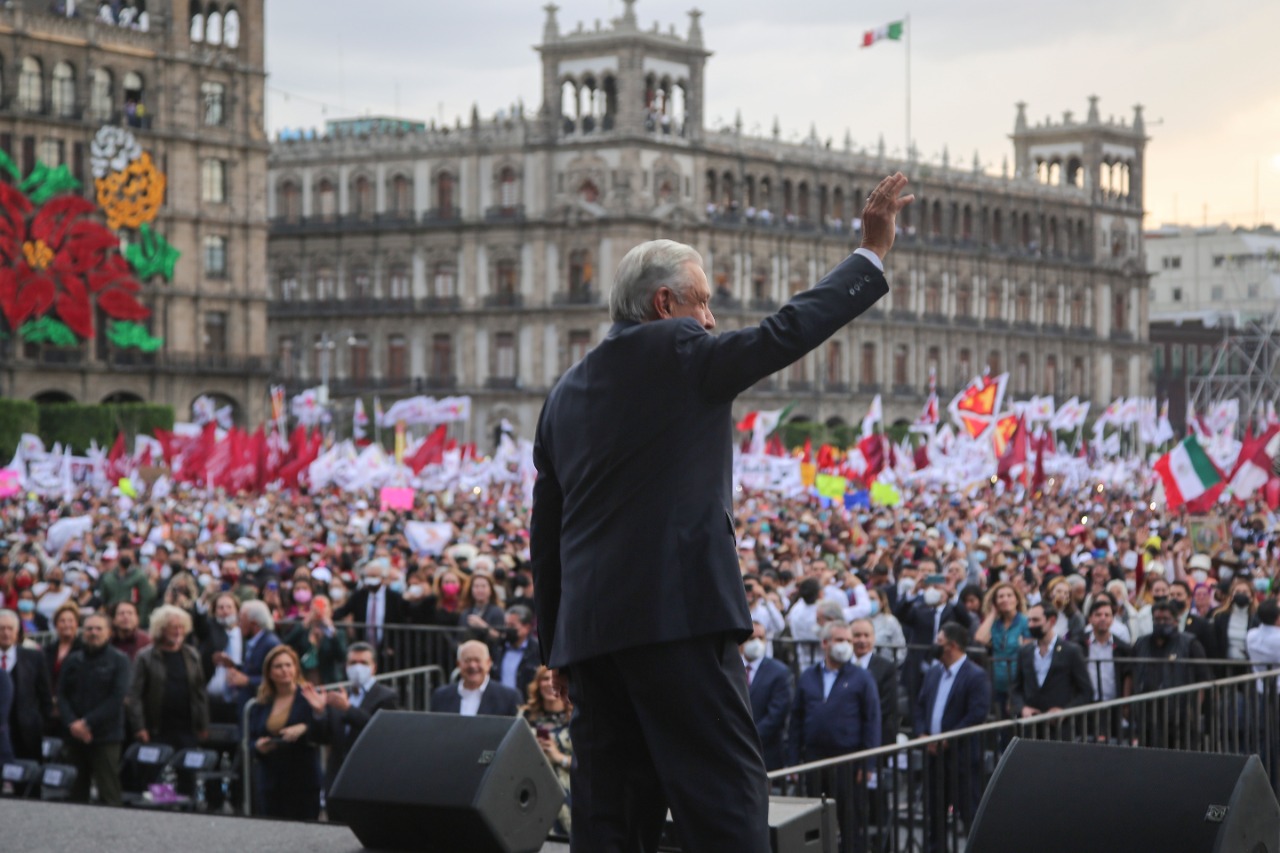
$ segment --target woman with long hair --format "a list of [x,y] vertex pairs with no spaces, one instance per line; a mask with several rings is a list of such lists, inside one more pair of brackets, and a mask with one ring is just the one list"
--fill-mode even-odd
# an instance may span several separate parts
[[[572,716],[572,705],[567,697],[561,697],[555,686],[553,672],[545,666],[540,666],[527,686],[527,702],[522,708],[522,716],[534,730],[537,740],[568,796],[570,789],[570,773],[573,751],[570,738],[569,723]],[[564,833],[568,834],[571,827],[569,802],[566,800],[559,813],[558,820]]]
[[501,637],[505,627],[505,612],[496,602],[496,586],[492,575],[477,570],[470,578],[463,592],[462,599],[462,607],[458,619],[458,625],[471,629],[469,639],[475,639],[486,643],[492,648]]
[[[80,609],[74,602],[68,601],[59,607],[53,615],[52,623],[55,636],[46,643],[43,649],[53,694],[57,695],[57,687],[61,668],[67,656],[72,652],[83,648],[83,643],[79,637],[81,618]],[[59,710],[55,701],[52,708],[56,716]]]
[[1045,597],[1058,612],[1059,616],[1055,624],[1055,633],[1061,638],[1078,644],[1083,642],[1085,627],[1084,619],[1075,600],[1068,578],[1060,576],[1051,580],[1047,585]]
[[308,683],[303,680],[300,662],[296,652],[289,645],[281,644],[270,650],[263,663],[263,677],[256,699],[249,712],[249,736],[262,768],[262,790],[266,816],[289,819],[316,820],[320,812],[321,771],[319,751],[315,741],[324,722],[325,699]]
[[[1258,626],[1259,621],[1256,615],[1257,601],[1252,581],[1246,578],[1236,578],[1231,583],[1228,596],[1221,606],[1216,609],[1210,617],[1215,636],[1218,656],[1226,659],[1244,661],[1248,659],[1246,648],[1246,636],[1249,629]],[[1234,669],[1229,672],[1223,672],[1224,677],[1228,674],[1239,675],[1244,671]]]
[[984,617],[974,635],[974,642],[989,647],[992,656],[993,674],[992,697],[998,716],[1008,718],[1008,700],[1011,687],[1017,675],[1017,658],[1019,648],[1030,639],[1025,599],[1015,586],[1008,582],[997,582],[986,594],[983,605]]

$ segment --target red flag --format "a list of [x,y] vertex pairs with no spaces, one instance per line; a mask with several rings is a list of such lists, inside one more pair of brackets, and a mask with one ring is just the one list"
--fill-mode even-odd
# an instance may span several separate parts
[[766,442],[765,454],[770,456],[783,457],[787,456],[786,451],[781,439],[776,433]]
[[1031,482],[1031,488],[1033,492],[1038,491],[1042,491],[1045,481],[1045,473],[1043,464],[1045,452],[1044,447],[1048,442],[1047,435],[1039,444],[1039,449],[1037,450],[1033,476]]
[[917,472],[929,466],[930,460],[928,452],[928,442],[923,442],[916,447],[913,453],[913,459]]
[[887,461],[884,446],[884,436],[873,434],[860,439],[857,446],[866,461],[866,467],[862,475],[864,482],[869,484],[875,480],[878,475],[885,467]]
[[122,431],[117,436],[107,457],[107,472],[109,480],[114,482],[123,477],[128,475],[128,463],[125,457],[125,440]]
[[811,436],[806,436],[802,450],[802,462],[806,464],[812,464],[812,440]]
[[405,464],[409,465],[415,474],[419,474],[426,465],[442,463],[447,435],[446,425],[439,425],[423,442],[418,448],[413,455],[405,459]]
[[211,488],[224,487],[228,486],[228,476],[233,466],[240,432],[234,427],[219,441],[215,441],[213,447],[206,458],[203,472],[206,477],[206,487]]
[[1012,486],[1013,467],[1021,465],[1024,478],[1027,473],[1026,464],[1028,457],[1028,440],[1024,417],[1019,416],[1012,435],[1003,454],[998,461],[997,475],[1008,484]]
[[819,470],[826,471],[835,467],[836,463],[835,452],[831,445],[827,444],[823,444],[819,448],[816,465]]

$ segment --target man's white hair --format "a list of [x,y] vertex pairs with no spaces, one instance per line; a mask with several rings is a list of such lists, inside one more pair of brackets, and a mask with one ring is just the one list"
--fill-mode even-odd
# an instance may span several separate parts
[[660,287],[667,286],[682,300],[687,295],[692,283],[689,264],[702,265],[702,256],[690,246],[666,238],[643,243],[631,249],[619,263],[609,299],[610,318],[615,322],[643,322],[654,319],[653,297]]
[[274,632],[275,622],[267,605],[261,600],[253,599],[243,603],[240,610],[241,615],[245,616],[263,632]]

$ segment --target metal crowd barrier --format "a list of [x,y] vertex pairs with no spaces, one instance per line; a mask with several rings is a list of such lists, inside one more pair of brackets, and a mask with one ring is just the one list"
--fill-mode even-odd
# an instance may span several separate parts
[[[405,670],[378,673],[374,678],[375,682],[394,690],[399,694],[401,710],[425,712],[429,710],[432,690],[446,682],[448,677],[446,671],[434,664]],[[246,704],[241,717],[241,756],[243,803],[243,815],[250,816],[254,813],[253,772],[255,754],[249,733],[249,717],[251,708],[256,704],[256,700]],[[316,688],[322,691],[332,689],[350,687],[347,683],[341,682]]]
[[1180,749],[1208,753],[1258,755],[1276,787],[1280,773],[1280,738],[1277,734],[1279,669],[1256,675],[1239,675],[1023,719],[1001,721],[911,740],[902,737],[897,744],[784,768],[768,774],[776,792],[834,799],[840,829],[837,849],[842,853],[857,851],[950,853],[964,850],[966,835],[986,785],[1012,737]]
[[[464,641],[477,635],[471,628],[400,623],[375,626],[372,635],[367,623],[342,621],[335,623],[336,630],[345,632],[348,645],[355,642],[369,642],[372,636],[376,641],[371,643],[379,649],[379,670],[404,670],[427,666],[438,666],[447,673],[454,669],[456,661],[456,649]],[[279,621],[275,633],[282,638],[298,623],[291,621]]]

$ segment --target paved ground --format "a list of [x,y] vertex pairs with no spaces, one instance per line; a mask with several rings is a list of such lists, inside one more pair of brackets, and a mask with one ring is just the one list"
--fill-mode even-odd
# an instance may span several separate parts
[[[28,800],[0,799],[0,849],[7,853],[65,853],[76,850],[139,853],[207,853],[233,851],[253,851],[257,853],[293,853],[302,849],[310,853],[357,853],[363,848],[346,827],[231,817],[171,813],[134,809],[49,803]],[[567,845],[547,844],[540,853],[568,853]]]

